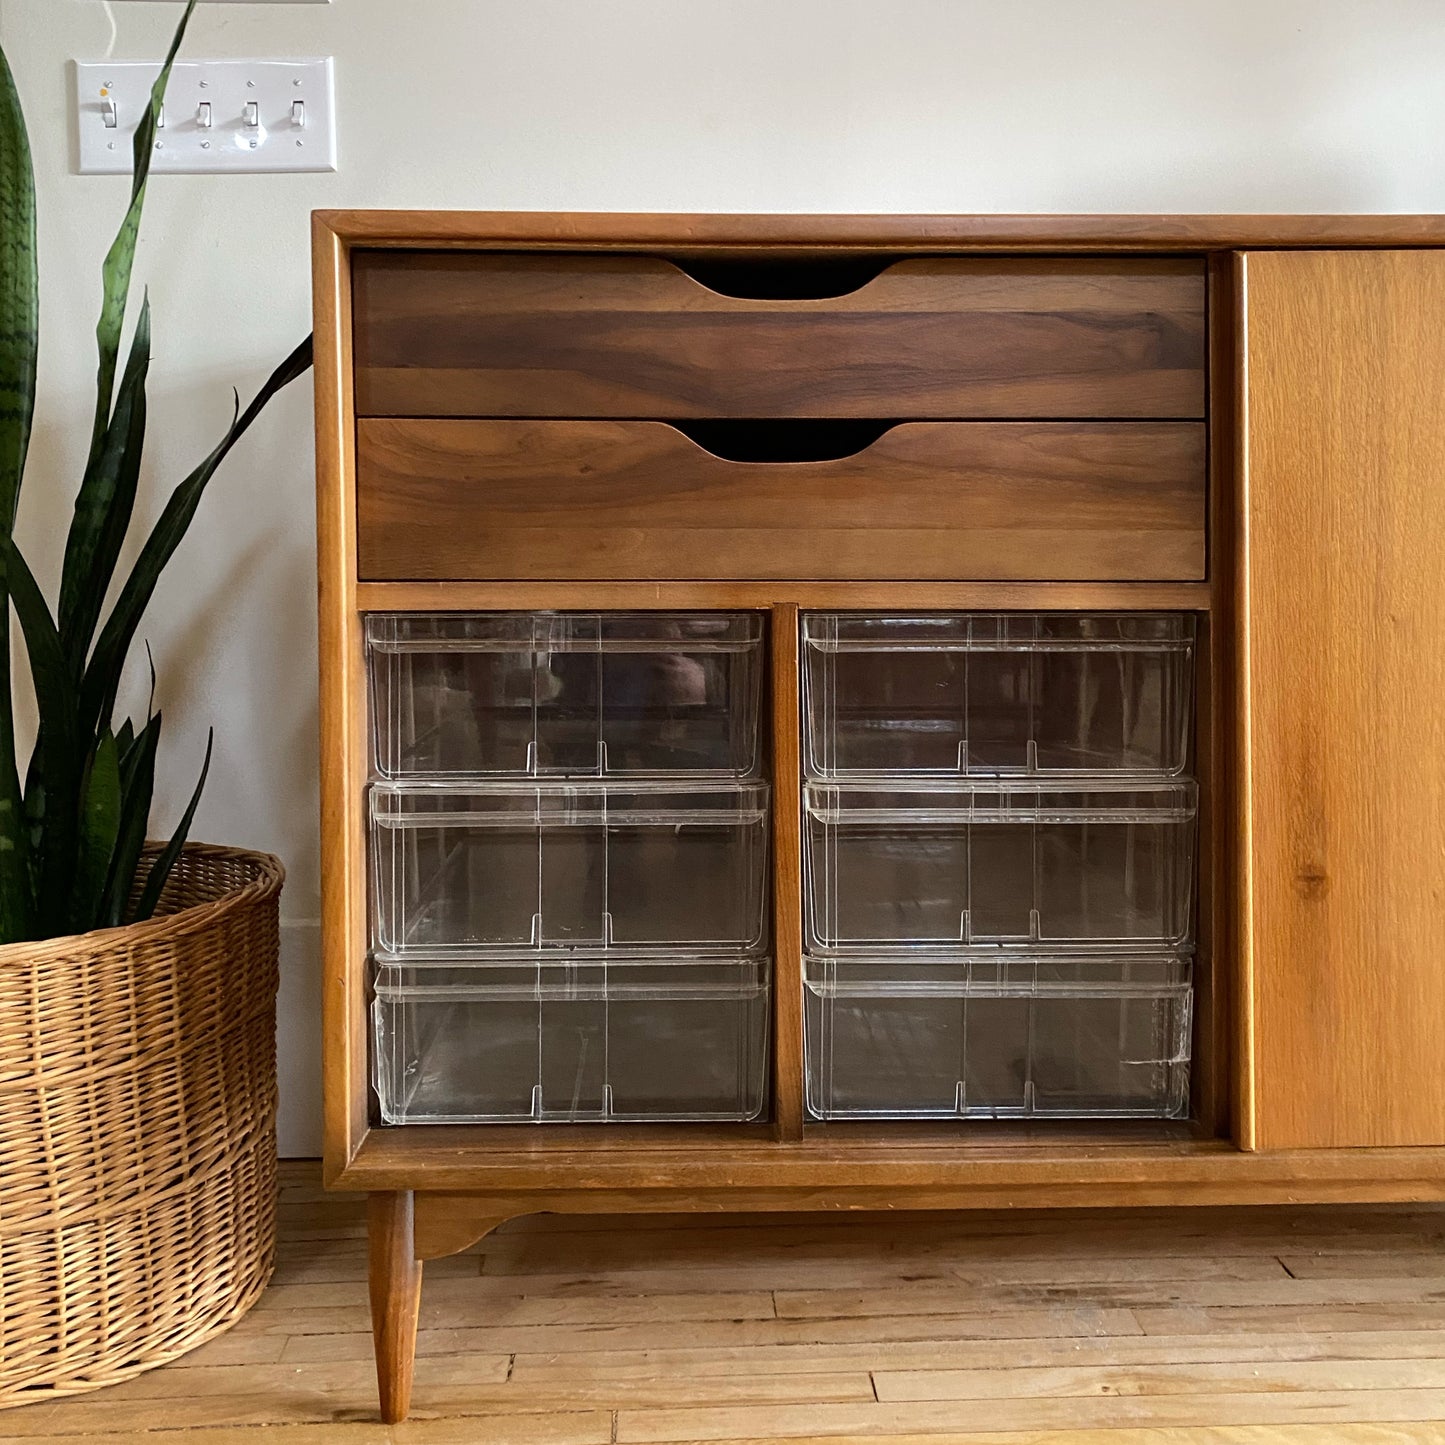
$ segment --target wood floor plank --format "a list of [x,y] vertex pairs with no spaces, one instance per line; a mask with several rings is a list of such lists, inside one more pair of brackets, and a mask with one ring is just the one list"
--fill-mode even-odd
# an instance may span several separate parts
[[[101,1403],[152,1400],[186,1400],[201,1394],[219,1397],[266,1394],[291,1395],[313,1391],[319,1377],[290,1363],[218,1365],[180,1371],[156,1370],[107,1388],[94,1398]],[[462,1385],[480,1390],[484,1386],[505,1384],[510,1374],[510,1356],[468,1354],[449,1357],[445,1365],[432,1372],[433,1384],[444,1377],[447,1386]],[[330,1367],[324,1374],[326,1388],[339,1396],[359,1395],[364,1402],[375,1382],[368,1360]]]
[[[1142,1333],[1131,1311],[1064,1308],[1052,1310],[988,1311],[960,1315],[828,1320],[709,1320],[686,1323],[686,1338],[699,1348],[774,1347],[796,1343],[815,1348],[826,1344],[880,1341],[886,1344],[945,1336],[993,1340],[1132,1334]],[[452,1328],[434,1315],[418,1336],[418,1358],[472,1351],[495,1353],[510,1348],[518,1352],[566,1355],[580,1351],[645,1349],[676,1341],[680,1332],[662,1320],[638,1325],[605,1324],[533,1326],[501,1324]],[[359,1311],[335,1332],[324,1330],[319,1319],[277,1321],[296,1326],[283,1352],[283,1361],[301,1364],[340,1358],[370,1358],[370,1337]]]
[[[96,1431],[85,1428],[58,1434],[22,1437],[26,1445],[75,1445],[81,1440],[99,1445],[215,1445],[478,1445],[482,1440],[476,1419],[412,1419],[400,1426],[387,1426],[379,1423],[331,1420],[303,1425],[270,1425],[260,1429],[252,1425],[146,1430]],[[572,1411],[553,1414],[511,1415],[487,1421],[483,1445],[609,1445],[612,1421],[610,1412]],[[11,1445],[14,1438],[0,1434],[0,1442]]]
[[1445,1281],[1445,1248],[1418,1252],[1403,1250],[1379,1253],[1315,1251],[1305,1254],[1290,1253],[1281,1256],[1280,1262],[1289,1273],[1298,1279],[1381,1279],[1403,1277],[1420,1280]]
[[0,1442],[9,1445],[22,1438],[26,1445],[75,1445],[81,1440],[99,1445],[180,1445],[335,1445],[392,1445],[391,1428],[375,1422],[345,1422],[329,1420],[300,1425],[278,1425],[267,1427],[263,1436],[253,1425],[238,1425],[193,1428],[176,1431],[68,1429],[56,1434],[35,1434],[18,1437],[0,1434]]
[[892,1290],[780,1290],[774,1295],[779,1318],[828,1319],[900,1313],[948,1313],[990,1302],[1023,1308],[1072,1303],[1103,1308],[1151,1307],[1160,1304],[1201,1308],[1274,1306],[1296,1308],[1384,1303],[1445,1303],[1445,1278],[1419,1280],[1410,1278],[1315,1280],[1291,1279],[1281,1271],[1278,1277],[1240,1283],[1231,1280],[1107,1282],[1017,1285],[1006,1279],[976,1278],[969,1288],[924,1286],[904,1292]]
[[1041,1368],[996,1368],[922,1371],[875,1371],[873,1377],[877,1398],[885,1402],[1191,1394],[1225,1394],[1335,1390],[1445,1389],[1445,1359],[1378,1359],[1366,1361],[1296,1361],[1273,1363],[1173,1363],[1150,1365],[1101,1365]]
[[1235,1331],[1304,1334],[1375,1330],[1426,1330],[1445,1331],[1445,1303],[1434,1301],[1419,1303],[1373,1303],[1295,1308],[1260,1306],[1205,1307],[1180,1305],[1135,1308],[1131,1313],[1145,1334],[1162,1336]]
[[[1066,1283],[1280,1279],[1288,1276],[1278,1257],[1265,1253],[1215,1259],[1161,1255],[1152,1257],[1079,1255],[999,1260],[976,1260],[962,1267],[942,1252],[931,1260],[897,1261],[893,1259],[820,1259],[759,1263],[738,1262],[723,1271],[710,1265],[687,1265],[650,1269],[614,1269],[605,1267],[579,1272],[526,1271],[528,1297],[564,1297],[577,1294],[681,1294],[706,1292],[724,1280],[730,1290],[786,1290],[868,1288],[889,1291],[932,1283],[943,1289],[959,1289],[959,1283]],[[515,1280],[518,1275],[486,1273],[483,1277],[489,1281]]]
[[285,1338],[257,1333],[248,1328],[248,1321],[243,1319],[236,1327],[182,1356],[166,1367],[167,1372],[182,1373],[191,1369],[218,1366],[270,1364],[280,1361],[286,1342]]
[[892,1371],[993,1370],[1028,1367],[1241,1363],[1307,1360],[1336,1361],[1420,1359],[1445,1362],[1445,1338],[1433,1330],[1414,1331],[1373,1331],[1295,1336],[1290,1334],[1167,1336],[1124,1336],[994,1340],[950,1339],[885,1344],[876,1342],[820,1347],[811,1344],[721,1349],[666,1349],[516,1355],[513,1360],[511,1382],[542,1385],[553,1379],[614,1381],[673,1373],[694,1377],[714,1373],[758,1376],[780,1373],[838,1372],[858,1368]]
[[891,1403],[758,1407],[736,1407],[618,1412],[617,1445],[658,1445],[675,1442],[781,1439],[823,1432],[872,1438],[908,1432],[956,1437],[959,1431],[1061,1431],[1128,1426],[1176,1427],[1197,1425],[1330,1423],[1337,1426],[1365,1422],[1434,1422],[1445,1419],[1445,1390],[1364,1391],[1271,1394],[1047,1399],[968,1402],[965,1416],[959,1402]]
[[[1445,1430],[1435,1423],[1393,1422],[1389,1423],[1352,1423],[1345,1430],[1335,1425],[1307,1425],[1140,1427],[1089,1429],[1005,1431],[949,1431],[945,1438],[953,1445],[1438,1445],[1445,1437]],[[789,1445],[898,1445],[939,1445],[940,1434],[889,1433],[876,1435],[814,1435],[789,1437]],[[772,1436],[737,1439],[729,1445],[771,1445]]]
[[[424,1280],[422,1312],[442,1314],[454,1324],[469,1324],[478,1316],[519,1325],[574,1322],[593,1323],[632,1323],[664,1318],[677,1321],[717,1319],[769,1319],[775,1314],[769,1290],[732,1291],[728,1290],[657,1294],[630,1290],[624,1293],[598,1289],[559,1294],[496,1288],[491,1282],[475,1278],[438,1277]],[[352,1282],[336,1284],[272,1285],[256,1308],[261,1314],[303,1317],[356,1307],[365,1297]]]
[[476,1419],[411,1419],[392,1428],[392,1445],[608,1445],[613,1439],[613,1416],[608,1412],[579,1411],[550,1414],[518,1415],[490,1418],[481,1430]]

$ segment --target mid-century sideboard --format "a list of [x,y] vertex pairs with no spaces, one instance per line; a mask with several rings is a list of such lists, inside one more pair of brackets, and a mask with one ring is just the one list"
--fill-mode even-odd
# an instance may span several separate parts
[[407,1413],[423,1260],[463,1250],[504,1219],[533,1212],[939,1209],[1445,1200],[1445,217],[735,216],[321,212],[315,219],[327,1183],[369,1193],[371,1295],[383,1417]]

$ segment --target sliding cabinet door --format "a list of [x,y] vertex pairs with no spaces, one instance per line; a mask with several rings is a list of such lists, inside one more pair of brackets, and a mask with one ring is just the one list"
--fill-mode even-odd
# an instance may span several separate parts
[[1245,1080],[1241,1143],[1254,1149],[1445,1144],[1445,251],[1257,252],[1240,257],[1242,409],[1240,841],[1243,853],[1242,947],[1245,960]]

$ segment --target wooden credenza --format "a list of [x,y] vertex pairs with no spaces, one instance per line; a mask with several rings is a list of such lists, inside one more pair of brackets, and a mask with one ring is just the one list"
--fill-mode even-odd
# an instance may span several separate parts
[[[853,1209],[1433,1200],[1445,1198],[1445,418],[1445,224],[1436,217],[749,217],[343,212],[315,217],[327,1181],[370,1194],[372,1299],[383,1417],[406,1415],[422,1261],[464,1249],[503,1219],[531,1212]],[[772,792],[767,829],[767,1083],[757,1115],[732,1122],[555,1122],[386,1124],[373,1084],[374,893],[368,798],[377,775],[366,637],[378,618],[719,613],[760,619],[762,751]],[[851,1120],[810,1108],[805,1086],[806,838],[801,628],[811,615],[1185,617],[1192,654],[1192,1015],[1187,1092],[1155,1119],[1017,1117]]]

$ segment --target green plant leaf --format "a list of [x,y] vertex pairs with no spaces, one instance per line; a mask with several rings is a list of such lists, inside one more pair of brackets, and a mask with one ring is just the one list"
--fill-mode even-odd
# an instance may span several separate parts
[[246,411],[233,421],[219,445],[202,464],[175,488],[142,548],[101,631],[81,685],[80,714],[83,728],[98,728],[110,721],[125,660],[137,629],[165,566],[183,539],[207,485],[225,457],[277,392],[305,373],[312,363],[312,341],[309,336],[270,376]]
[[15,85],[4,52],[0,49],[0,528],[8,532],[13,525],[33,418],[38,347],[38,281],[36,241],[36,199],[27,130]]
[[[155,765],[161,730],[161,713],[155,713],[121,756],[121,825],[101,906],[102,926],[115,926],[124,921],[124,911],[134,887],[147,834],[154,788]],[[122,729],[123,733],[132,726],[128,719]]]
[[207,747],[200,776],[195,789],[175,833],[150,868],[131,921],[141,921],[152,916],[160,900],[163,888],[185,844],[206,780],[211,760],[214,734],[213,729],[208,731]]
[[101,736],[90,761],[80,803],[77,852],[69,908],[68,931],[78,933],[105,926],[102,905],[122,822],[122,786],[117,740],[107,729]]
[[34,812],[42,822],[39,855],[30,864],[35,875],[35,911],[30,921],[43,938],[65,932],[68,896],[76,860],[77,815],[88,750],[81,742],[75,686],[55,624],[43,596],[13,538],[0,536],[0,567],[25,639],[41,723],[38,733],[32,773],[43,794]]
[[118,392],[115,410],[98,455],[86,471],[77,494],[62,567],[58,614],[61,638],[77,681],[83,674],[89,649],[132,516],[137,492],[146,430],[146,384],[150,359],[151,317],[148,296],[141,307],[127,365]]
[[186,31],[197,0],[188,0],[161,70],[152,90],[149,104],[135,134],[133,148],[134,170],[130,203],[116,237],[104,261],[102,271],[103,294],[102,309],[96,332],[99,356],[96,407],[87,472],[94,466],[103,448],[110,421],[118,357],[159,112],[174,61]]
[[[32,427],[38,347],[38,293],[35,190],[31,157],[23,113],[6,56],[0,49],[0,535],[12,530]],[[24,811],[15,749],[10,648],[8,598],[0,589],[0,753],[0,943],[30,936],[31,900],[29,831]]]

